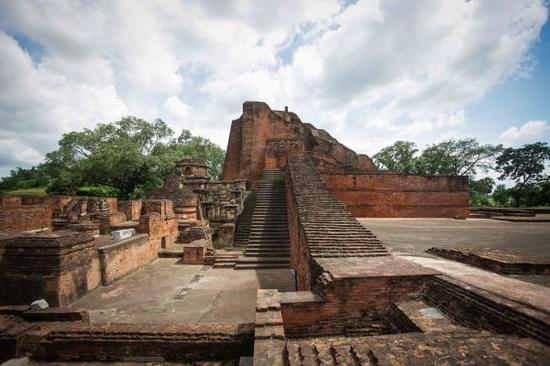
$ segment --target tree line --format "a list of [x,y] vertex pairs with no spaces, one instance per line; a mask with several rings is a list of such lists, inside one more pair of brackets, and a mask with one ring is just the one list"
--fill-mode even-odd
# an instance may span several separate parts
[[[470,189],[470,204],[474,206],[492,205],[497,206],[545,206],[550,205],[550,182],[549,177],[546,173],[550,159],[550,148],[546,142],[539,142],[524,145],[518,148],[505,148],[501,145],[481,144],[475,139],[463,139],[459,140],[450,140],[429,146],[421,152],[414,142],[406,141],[397,141],[392,145],[384,148],[372,157],[379,169],[425,176],[439,175],[460,176],[468,176]],[[499,173],[498,180],[508,180],[514,182],[514,186],[508,188],[505,184],[498,184],[492,177],[475,178],[482,174],[486,174],[490,170],[494,170]]]
[[[143,197],[150,190],[161,185],[165,177],[174,173],[176,162],[184,158],[201,158],[209,167],[209,174],[213,180],[221,177],[225,152],[218,146],[205,138],[193,135],[186,129],[176,136],[163,120],[148,121],[134,117],[126,117],[114,123],[102,123],[93,128],[64,134],[58,143],[58,149],[47,154],[44,163],[27,169],[17,168],[0,181],[0,193],[45,186],[46,193],[115,196],[124,199]],[[550,205],[550,182],[546,171],[550,156],[550,147],[544,141],[515,148],[505,148],[501,145],[481,144],[475,139],[446,140],[428,147],[422,151],[411,141],[398,141],[374,154],[373,159],[379,169],[425,176],[442,175],[469,177],[471,205],[520,206],[541,206]],[[500,173],[498,179],[512,181],[516,184],[510,188],[490,177],[478,178],[482,174],[487,174],[490,169]]]
[[184,158],[201,158],[209,167],[209,174],[214,180],[221,176],[225,153],[220,147],[205,138],[193,135],[187,130],[182,130],[178,136],[160,119],[150,122],[134,117],[126,117],[115,123],[102,123],[93,128],[64,134],[58,143],[58,149],[46,154],[45,162],[29,169],[17,168],[11,171],[10,176],[2,179],[0,183],[0,193],[35,187],[46,187],[46,192],[54,194],[71,194],[109,196],[116,196],[123,199],[140,198],[147,192],[162,184],[164,177],[174,173],[176,162]]

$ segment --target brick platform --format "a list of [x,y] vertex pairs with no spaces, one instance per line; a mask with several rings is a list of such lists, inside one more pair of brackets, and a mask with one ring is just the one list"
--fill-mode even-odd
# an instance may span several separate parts
[[546,365],[548,361],[548,355],[549,349],[532,340],[481,333],[467,333],[463,334],[451,333],[435,333],[429,334],[411,333],[408,334],[354,338],[341,337],[327,338],[318,338],[288,341],[283,362],[287,365],[382,365],[513,365]]
[[24,233],[10,237],[4,241],[5,245],[4,259],[0,268],[3,277],[0,296],[0,304],[28,304],[36,299],[45,298],[51,306],[63,306],[68,304],[100,284],[99,258],[94,243],[94,238],[83,232],[61,231],[56,232]]
[[480,248],[443,248],[431,247],[427,252],[438,256],[457,261],[492,271],[504,274],[525,275],[550,275],[550,258],[546,258],[525,253],[514,252],[500,249]]

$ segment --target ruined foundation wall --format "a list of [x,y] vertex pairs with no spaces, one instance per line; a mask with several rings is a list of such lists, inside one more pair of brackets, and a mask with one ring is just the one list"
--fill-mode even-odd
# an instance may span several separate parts
[[511,334],[523,337],[531,337],[546,345],[550,345],[550,335],[549,331],[550,317],[547,313],[534,308],[476,288],[463,283],[446,276],[438,276],[429,281],[424,293],[424,299],[427,303],[440,309],[453,320],[464,326],[476,329],[480,329],[498,333]]
[[98,248],[101,270],[101,279],[103,285],[108,285],[134,271],[142,267],[156,259],[161,246],[161,239],[149,239],[148,234],[139,234],[129,238],[105,245]]
[[294,137],[293,128],[294,123],[289,120],[286,120],[272,111],[267,104],[259,102],[245,102],[243,105],[243,115],[238,119],[233,121],[224,165],[224,180],[245,179],[255,183],[260,178],[261,172],[264,168],[264,158],[267,139],[281,138],[281,139]]
[[392,303],[409,297],[419,297],[428,280],[429,279],[421,277],[397,278],[393,277],[359,278],[348,277],[343,279],[331,280],[322,286],[322,300],[316,301],[290,302],[282,302],[281,309],[286,333],[292,336],[315,336],[343,334],[346,328],[360,323],[384,319],[391,307]]
[[18,234],[5,240],[5,253],[0,269],[0,274],[2,281],[0,288],[0,303],[13,305],[26,304],[38,299],[44,298],[52,306],[65,306],[99,285],[100,281],[99,261],[93,238],[85,233],[68,231],[58,231],[34,234]]
[[370,159],[362,157],[333,138],[328,132],[316,128],[311,124],[302,122],[294,112],[271,110],[269,106],[262,102],[244,102],[243,107],[243,115],[238,119],[233,121],[230,133],[224,167],[224,179],[246,179],[254,184],[260,177],[263,169],[279,169],[285,166],[289,153],[298,151],[311,153],[313,164],[321,171],[339,169],[356,171],[362,168],[376,170]]
[[48,229],[52,227],[52,212],[48,205],[40,204],[35,205],[16,205],[0,206],[0,231],[19,231],[43,229]]
[[101,361],[106,362],[129,362],[132,358],[153,360],[158,359],[165,361],[178,361],[186,364],[205,363],[220,364],[224,361],[238,360],[241,355],[252,355],[254,325],[242,324],[236,325],[214,324],[208,323],[204,324],[178,325],[130,324],[85,325],[55,329],[49,332],[34,351],[32,357],[39,360],[71,362]]
[[179,233],[177,220],[173,210],[173,202],[165,199],[151,199],[149,200],[142,200],[142,215],[140,218],[139,224],[136,228],[137,232],[148,234],[150,239],[160,239],[162,248],[170,248],[175,243]]
[[353,174],[337,173],[326,173],[322,174],[326,183],[336,197],[345,204],[350,212],[357,217],[441,217],[468,216],[469,196],[467,177],[434,176],[427,177],[403,174],[370,172]]

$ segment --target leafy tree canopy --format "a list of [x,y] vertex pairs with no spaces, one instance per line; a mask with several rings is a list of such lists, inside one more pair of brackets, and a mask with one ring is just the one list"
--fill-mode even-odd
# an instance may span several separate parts
[[417,159],[415,155],[418,151],[418,149],[414,143],[409,141],[397,141],[392,145],[384,148],[374,155],[373,159],[379,168],[386,170],[405,173],[416,173],[416,165]]
[[383,149],[372,157],[379,167],[387,170],[405,173],[412,173],[426,176],[437,175],[470,176],[474,176],[478,170],[487,171],[492,165],[495,155],[499,153],[502,149],[502,145],[482,145],[475,139],[464,139],[460,140],[450,140],[429,146],[418,156],[418,149],[414,143],[409,141],[397,141],[392,145]]
[[[210,168],[209,173],[212,178],[217,179],[221,173],[225,152],[217,145],[202,137],[194,136],[187,130],[183,130],[177,138],[174,133],[161,119],[150,122],[134,117],[126,117],[117,122],[98,124],[95,128],[67,133],[60,140],[58,149],[46,155],[46,162],[33,169],[39,171],[46,179],[49,184],[48,189],[49,193],[70,194],[76,193],[82,187],[89,187],[80,192],[117,192],[120,198],[135,198],[142,197],[144,193],[161,184],[164,178],[175,171],[175,163],[185,157],[202,159]],[[18,171],[16,175],[23,174]]]
[[524,196],[530,191],[534,196],[538,190],[543,190],[539,192],[543,197],[547,191],[549,177],[545,173],[546,164],[550,161],[550,148],[546,142],[539,142],[525,145],[519,148],[506,148],[496,160],[496,170],[501,173],[499,179],[509,179],[514,180],[516,184],[512,192],[516,206],[520,205]]
[[435,144],[424,150],[418,160],[417,165],[418,175],[428,175],[474,176],[478,170],[486,171],[491,168],[494,157],[502,150],[502,145],[492,145],[488,144],[482,145],[475,139],[463,139],[461,140],[450,140]]
[[478,180],[470,179],[469,183],[470,193],[470,201],[472,206],[489,205],[490,203],[490,196],[495,186],[495,180],[489,177],[486,177]]

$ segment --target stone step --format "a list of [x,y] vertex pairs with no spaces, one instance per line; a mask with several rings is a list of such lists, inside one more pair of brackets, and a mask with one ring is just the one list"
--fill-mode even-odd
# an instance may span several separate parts
[[247,252],[246,255],[247,258],[254,257],[260,257],[264,258],[269,257],[290,257],[290,253],[288,252]]
[[221,261],[225,260],[229,260],[233,259],[233,260],[239,257],[239,256],[243,254],[239,252],[238,254],[230,255],[220,255],[218,254],[215,256],[216,260],[221,260]]
[[234,268],[236,270],[248,270],[267,269],[274,269],[289,268],[291,264],[241,264],[237,263]]
[[337,258],[358,257],[366,258],[377,257],[387,256],[390,254],[388,253],[341,253],[331,254],[317,253],[311,252],[311,255],[316,257],[319,258]]
[[237,259],[237,264],[245,264],[266,263],[283,263],[288,264],[289,262],[289,257],[287,256],[273,257],[250,257],[242,256]]
[[278,233],[283,232],[288,233],[288,225],[284,225],[280,224],[282,225],[271,225],[253,226],[251,229],[251,233],[254,232],[256,233],[260,232],[264,233],[269,232],[274,232]]
[[252,250],[264,248],[267,249],[271,248],[275,249],[284,248],[289,248],[291,244],[287,243],[283,243],[279,242],[280,243],[272,244],[259,244],[249,243],[247,247],[247,250]]
[[254,236],[256,237],[249,238],[249,244],[258,243],[270,243],[285,242],[289,242],[290,238],[287,236],[264,236],[258,237],[260,236]]
[[161,258],[183,258],[183,250],[181,249],[160,249],[158,253],[158,257]]

